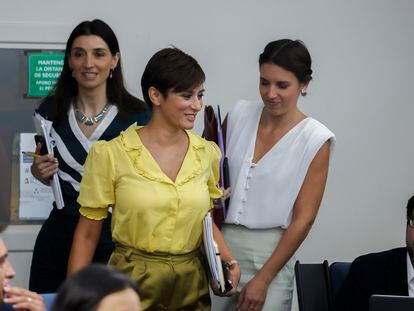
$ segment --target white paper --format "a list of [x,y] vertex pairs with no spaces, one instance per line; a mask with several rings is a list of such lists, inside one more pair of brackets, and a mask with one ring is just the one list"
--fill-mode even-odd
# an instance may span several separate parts
[[[39,113],[35,113],[33,117],[36,131],[39,135],[42,135],[45,141],[48,152],[48,154],[53,154],[54,142],[50,134],[52,127],[52,122],[43,118]],[[61,189],[59,181],[58,174],[56,173],[52,176],[51,185],[56,204],[57,208],[61,210],[64,206],[64,203]]]
[[46,219],[51,211],[54,199],[51,187],[45,186],[39,181],[35,179],[31,173],[30,168],[33,162],[33,158],[22,154],[22,151],[29,151],[33,152],[35,149],[35,141],[34,139],[35,133],[20,133],[20,140],[19,159],[20,185],[19,210],[19,219],[23,220],[30,219]]
[[205,253],[209,266],[211,274],[213,280],[217,285],[221,292],[225,293],[225,283],[222,264],[219,251],[216,243],[213,237],[213,229],[211,213],[209,212],[205,217],[203,221],[203,237],[204,249]]

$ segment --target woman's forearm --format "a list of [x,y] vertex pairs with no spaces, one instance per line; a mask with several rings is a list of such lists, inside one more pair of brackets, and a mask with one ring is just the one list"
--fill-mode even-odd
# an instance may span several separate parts
[[100,236],[102,225],[102,220],[92,220],[82,216],[81,215],[74,235],[71,250],[68,263],[68,275],[72,274],[91,263],[93,258],[94,253]]
[[330,142],[326,142],[317,153],[310,166],[293,208],[292,221],[284,233],[273,253],[266,262],[256,276],[269,284],[276,275],[294,254],[308,234],[317,215],[323,195],[327,179],[329,163]]
[[[220,256],[222,261],[226,261],[228,262],[236,259],[225,241],[223,236],[221,232],[213,222],[213,235],[214,239],[218,245],[220,252]],[[226,294],[228,296],[235,295],[240,279],[241,273],[239,263],[238,265],[236,261],[228,267],[229,276],[232,286],[231,291]],[[218,293],[215,291],[216,295]]]
[[220,251],[220,255],[222,260],[225,261],[229,261],[235,259],[230,249],[225,241],[223,236],[221,232],[215,224],[213,222],[213,235],[214,239],[217,244]]
[[313,221],[295,221],[297,222],[292,222],[288,228],[284,233],[277,246],[271,255],[255,276],[263,280],[266,284],[270,284],[274,278],[283,267],[295,253],[306,237],[310,230],[312,226]]

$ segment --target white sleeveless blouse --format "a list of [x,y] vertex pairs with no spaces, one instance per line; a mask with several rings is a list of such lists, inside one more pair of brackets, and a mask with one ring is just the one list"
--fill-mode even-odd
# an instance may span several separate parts
[[251,102],[242,100],[237,103],[228,116],[226,146],[226,154],[229,162],[230,182],[232,193],[225,223],[240,224],[252,229],[281,227],[286,229],[291,221],[292,209],[302,185],[308,169],[317,152],[327,140],[331,140],[331,152],[335,141],[335,136],[329,129],[316,120],[309,117],[301,121],[281,138],[256,164],[252,163],[258,125],[264,103]]

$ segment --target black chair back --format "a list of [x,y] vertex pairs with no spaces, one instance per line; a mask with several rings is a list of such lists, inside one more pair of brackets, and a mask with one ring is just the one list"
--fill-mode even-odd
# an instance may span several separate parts
[[333,262],[329,267],[330,282],[332,291],[332,299],[333,303],[334,301],[339,289],[343,283],[349,271],[351,264],[350,262]]
[[299,310],[302,311],[332,311],[331,288],[329,274],[329,266],[326,260],[322,263],[316,264],[303,264],[297,261],[295,265],[295,274],[297,290]]

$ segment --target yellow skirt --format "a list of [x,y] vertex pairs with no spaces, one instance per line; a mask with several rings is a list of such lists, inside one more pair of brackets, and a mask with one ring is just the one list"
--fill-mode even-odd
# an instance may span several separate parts
[[137,282],[139,288],[142,310],[211,310],[211,305],[208,286],[208,278],[204,269],[202,256],[199,250],[194,251],[190,253],[177,255],[165,254],[155,254],[146,252],[117,245],[110,259],[108,264],[115,267],[118,270],[128,275]]

